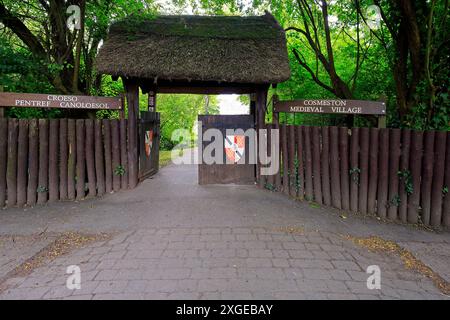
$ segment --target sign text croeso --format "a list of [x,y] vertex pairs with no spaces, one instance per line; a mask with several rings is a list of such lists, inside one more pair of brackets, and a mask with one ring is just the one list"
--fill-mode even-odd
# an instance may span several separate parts
[[384,102],[378,101],[347,100],[294,100],[292,101],[277,101],[274,105],[274,112],[304,113],[329,114],[349,114],[372,115],[386,115],[386,107]]
[[46,108],[77,109],[99,109],[118,110],[122,108],[121,98],[117,97],[102,97],[88,96],[66,95],[42,94],[14,93],[0,93],[0,107],[23,107]]

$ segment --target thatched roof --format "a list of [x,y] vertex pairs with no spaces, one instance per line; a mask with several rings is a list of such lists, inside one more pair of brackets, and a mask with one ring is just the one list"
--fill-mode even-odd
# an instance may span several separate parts
[[221,82],[266,84],[283,82],[290,77],[290,72],[284,31],[275,19],[269,12],[263,16],[253,17],[219,16],[160,16],[153,18],[129,18],[112,25],[107,39],[100,50],[96,63],[97,71],[102,74],[158,80],[201,81],[217,81]]

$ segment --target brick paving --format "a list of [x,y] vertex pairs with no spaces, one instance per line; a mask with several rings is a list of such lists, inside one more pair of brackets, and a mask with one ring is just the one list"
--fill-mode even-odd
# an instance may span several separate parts
[[[345,235],[360,237],[377,236],[394,241],[410,251],[448,281],[450,273],[450,234],[446,232],[437,233],[355,216],[346,213],[347,219],[341,219],[342,212],[333,209],[312,207],[306,202],[293,201],[282,195],[258,189],[254,186],[201,186],[197,185],[196,166],[170,166],[165,168],[155,177],[144,182],[136,189],[107,196],[101,199],[70,203],[57,203],[35,208],[6,210],[0,213],[0,239],[26,238],[41,239],[19,247],[15,241],[6,243],[1,247],[0,270],[0,299],[449,299],[436,288],[431,280],[422,275],[406,269],[398,256],[384,252],[372,252],[345,239]],[[108,233],[113,236],[108,240],[96,242],[46,263],[25,276],[14,275],[10,270],[45,247],[58,235],[68,231],[91,234]],[[81,269],[81,290],[69,290],[66,286],[67,277],[66,270],[69,265],[78,265]],[[369,290],[366,284],[368,276],[366,270],[369,265],[378,265],[381,270],[381,290]]]
[[[292,234],[275,228],[161,228],[143,229],[122,233],[108,241],[92,244],[69,255],[57,258],[48,265],[38,268],[27,278],[12,278],[7,281],[15,285],[0,294],[0,299],[442,299],[447,298],[440,293],[430,280],[421,275],[406,270],[398,257],[369,251],[354,244],[338,235],[313,231]],[[81,290],[69,290],[66,286],[66,268],[70,265],[78,265],[81,269]],[[368,290],[366,283],[368,276],[366,270],[369,265],[379,265],[381,269],[381,290]]]

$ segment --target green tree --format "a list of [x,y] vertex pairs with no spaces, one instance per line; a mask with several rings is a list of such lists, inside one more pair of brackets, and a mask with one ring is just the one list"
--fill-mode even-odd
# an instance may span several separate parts
[[[23,47],[27,48],[40,68],[40,72],[47,77],[47,81],[60,93],[84,93],[89,94],[93,90],[98,91],[100,87],[100,79],[95,74],[93,67],[96,54],[101,43],[107,35],[107,29],[111,22],[131,14],[154,14],[155,8],[151,0],[94,0],[90,1],[82,0],[30,0],[24,1],[0,0],[0,22],[8,31],[8,41],[3,45],[16,49]],[[69,28],[67,24],[69,16],[66,12],[69,5],[78,5],[81,9],[81,29]]]

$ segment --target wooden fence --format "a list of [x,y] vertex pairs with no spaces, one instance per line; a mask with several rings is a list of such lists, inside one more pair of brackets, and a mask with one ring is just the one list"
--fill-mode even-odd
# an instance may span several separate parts
[[79,200],[89,197],[93,197],[134,186],[133,181],[129,181],[129,173],[133,168],[137,168],[137,163],[131,163],[128,159],[128,120],[52,119],[40,119],[24,120],[0,118],[0,209],[5,205],[9,207],[40,204],[61,200]]
[[[281,191],[290,196],[302,200],[308,200],[347,211],[376,215],[380,217],[407,223],[416,223],[421,222],[426,225],[437,226],[450,226],[450,132],[400,130],[396,129],[319,127],[280,125],[281,169],[279,175],[262,177],[259,184],[273,190]],[[268,125],[269,136],[275,125]]]

